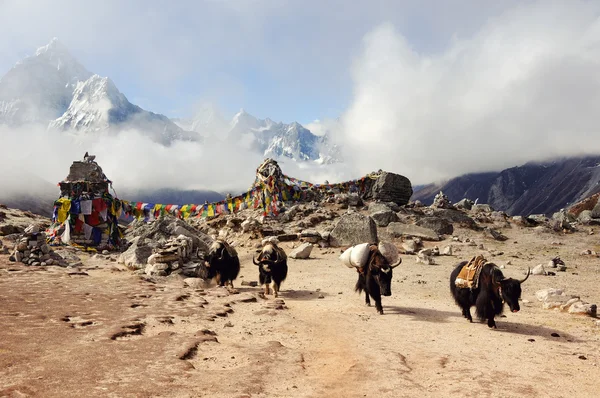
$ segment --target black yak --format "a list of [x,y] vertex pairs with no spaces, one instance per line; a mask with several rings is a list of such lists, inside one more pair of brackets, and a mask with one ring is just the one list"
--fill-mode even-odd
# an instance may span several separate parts
[[495,317],[502,314],[505,301],[512,312],[517,312],[521,309],[518,301],[521,295],[521,284],[530,276],[530,269],[528,269],[527,276],[522,280],[518,280],[510,278],[505,278],[501,270],[494,263],[487,263],[483,265],[478,275],[473,282],[473,287],[457,287],[456,280],[460,272],[468,263],[468,261],[463,261],[457,265],[450,275],[450,289],[456,303],[462,310],[462,315],[472,323],[472,317],[470,311],[471,306],[476,306],[476,315],[478,319],[483,320],[487,319],[487,325],[491,328],[496,328]]
[[278,297],[281,283],[286,279],[288,270],[287,261],[287,256],[285,251],[272,242],[267,242],[259,254],[257,259],[253,257],[253,263],[259,266],[259,281],[261,285],[264,285],[264,291],[265,295],[270,294],[269,288],[271,281],[273,284],[273,291],[274,297]]
[[391,282],[393,273],[393,269],[401,263],[402,260],[399,256],[398,259],[394,264],[390,264],[380,251],[377,245],[373,244],[369,246],[369,252],[368,259],[365,266],[361,267],[357,267],[358,277],[354,291],[360,292],[365,291],[365,301],[368,306],[371,306],[370,297],[375,300],[376,308],[379,313],[383,315],[383,309],[381,301],[381,296],[391,296]]
[[221,240],[216,240],[211,246],[207,255],[205,258],[205,263],[207,270],[207,275],[206,279],[211,279],[216,277],[217,282],[220,286],[224,286],[227,284],[233,289],[233,282],[238,276],[240,269],[240,262],[237,253],[233,247],[226,242]]

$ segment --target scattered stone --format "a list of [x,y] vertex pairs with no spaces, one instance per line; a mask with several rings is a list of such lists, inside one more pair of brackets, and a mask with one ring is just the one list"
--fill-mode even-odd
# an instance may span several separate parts
[[437,194],[436,194],[433,200],[431,207],[435,208],[448,209],[452,208],[452,206],[451,202],[447,196],[441,191]]
[[425,217],[418,220],[416,224],[418,226],[424,227],[434,231],[440,235],[450,235],[454,232],[454,228],[451,222],[443,218],[437,217]]
[[435,262],[432,256],[432,250],[430,249],[424,249],[420,251],[419,252],[416,257],[416,263],[420,263],[428,265],[435,265]]
[[391,210],[387,209],[389,210],[384,210],[376,212],[371,214],[371,218],[374,220],[375,224],[379,227],[386,227],[392,222],[396,222],[400,221],[398,215]]
[[509,239],[506,236],[499,232],[491,228],[487,227],[484,230],[484,236],[499,241],[505,241]]
[[445,246],[441,254],[447,256],[452,256],[453,254],[453,248],[450,244],[449,246]]
[[430,229],[410,224],[406,224],[398,222],[394,222],[389,224],[386,231],[392,238],[405,237],[415,237],[423,239],[423,240],[438,241],[440,240],[440,236],[434,231]]
[[305,259],[309,258],[310,255],[313,248],[313,245],[310,243],[304,243],[292,251],[289,255],[290,258],[297,259]]

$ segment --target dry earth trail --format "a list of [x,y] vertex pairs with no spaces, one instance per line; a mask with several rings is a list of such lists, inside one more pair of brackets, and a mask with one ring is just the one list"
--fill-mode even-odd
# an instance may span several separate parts
[[313,260],[289,260],[290,272],[279,299],[259,297],[259,287],[241,286],[241,281],[257,280],[257,271],[251,260],[251,252],[241,248],[242,273],[235,284],[240,294],[229,294],[224,289],[212,287],[186,287],[181,276],[146,278],[105,260],[86,257],[81,268],[31,267],[8,262],[8,256],[0,256],[0,397],[417,397],[596,397],[600,371],[600,330],[595,319],[542,309],[534,294],[537,290],[550,287],[562,288],[593,303],[600,302],[600,259],[577,254],[598,244],[598,237],[583,232],[567,235],[541,235],[526,229],[513,228],[504,232],[510,238],[507,242],[484,241],[477,232],[458,230],[457,235],[470,236],[490,248],[505,252],[498,258],[482,253],[499,265],[511,261],[503,271],[506,276],[523,277],[523,271],[558,254],[566,261],[568,271],[552,276],[533,276],[524,284],[522,312],[497,319],[498,330],[491,330],[483,323],[468,323],[450,298],[447,279],[455,263],[482,251],[474,247],[453,243],[459,250],[454,257],[436,257],[437,265],[416,264],[412,256],[403,256],[403,264],[394,270],[392,297],[384,297],[384,316],[364,305],[364,298],[353,291],[356,273],[338,261],[339,249],[313,249]]

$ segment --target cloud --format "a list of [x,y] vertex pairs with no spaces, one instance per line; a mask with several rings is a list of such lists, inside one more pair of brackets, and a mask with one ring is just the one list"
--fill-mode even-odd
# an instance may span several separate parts
[[406,175],[415,183],[425,183],[468,172],[497,170],[530,161],[559,156],[600,153],[600,141],[593,138],[598,134],[600,118],[596,109],[600,99],[600,3],[580,1],[544,1],[514,7],[489,20],[471,36],[464,38],[457,37],[442,51],[431,54],[420,52],[392,23],[381,24],[364,37],[362,50],[353,65],[353,94],[351,104],[342,117],[342,129],[337,132],[337,138],[345,147],[345,159],[352,159],[361,172],[381,168]]
[[[2,197],[10,197],[12,193],[17,194],[32,193],[35,189],[46,193],[54,186],[57,197],[59,193],[56,184],[66,178],[73,161],[82,159],[84,152],[96,155],[96,160],[113,184],[118,195],[124,199],[137,200],[136,198],[124,197],[128,192],[147,191],[162,188],[189,189],[205,189],[220,192],[241,192],[250,188],[254,181],[256,169],[263,161],[263,157],[242,147],[211,139],[205,144],[177,141],[170,148],[155,143],[138,131],[130,130],[115,133],[93,134],[72,134],[31,127],[15,130],[0,126],[0,133],[4,148],[8,148],[0,159],[0,185],[3,189]],[[293,177],[318,183],[328,179],[333,182],[337,178],[344,180],[359,177],[347,174],[346,168],[341,165],[330,167],[309,163],[303,164],[284,160],[279,163],[284,173]]]

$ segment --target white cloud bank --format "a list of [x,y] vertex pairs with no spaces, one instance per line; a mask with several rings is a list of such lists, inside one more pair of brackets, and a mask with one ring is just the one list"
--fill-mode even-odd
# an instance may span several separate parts
[[425,183],[469,172],[497,170],[533,160],[540,160],[555,156],[600,153],[600,113],[597,108],[600,103],[600,3],[579,1],[544,1],[513,8],[490,20],[470,38],[457,38],[441,53],[425,55],[415,51],[405,37],[390,24],[382,24],[365,36],[362,51],[353,66],[354,93],[351,105],[342,118],[343,126],[336,137],[345,147],[345,158],[351,160],[361,174],[379,168],[406,175],[415,183]]

